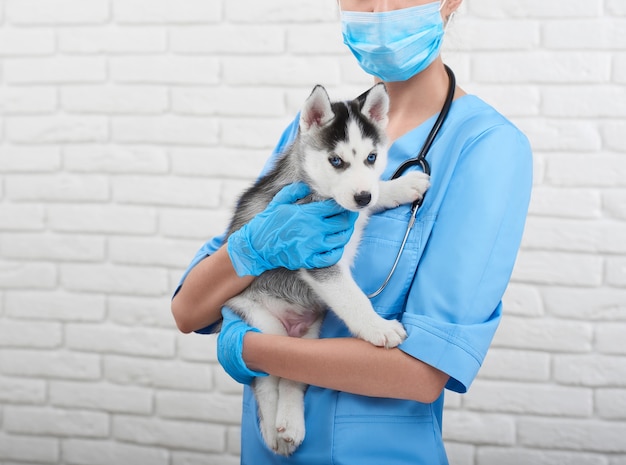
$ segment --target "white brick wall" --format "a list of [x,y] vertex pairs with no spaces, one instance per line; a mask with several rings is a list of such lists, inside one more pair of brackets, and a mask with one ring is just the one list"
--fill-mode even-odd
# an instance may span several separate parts
[[[169,298],[182,271],[201,242],[224,228],[233,198],[263,165],[265,157],[314,84],[323,82],[337,98],[352,97],[370,84],[341,44],[334,0],[0,0],[0,464],[129,465],[235,465],[239,451],[240,388],[217,365],[213,336],[179,335],[169,313]],[[505,317],[478,380],[467,396],[449,395],[444,426],[453,465],[626,465],[626,31],[625,0],[468,0],[449,30],[445,55],[463,86],[496,106],[528,133],[535,150],[535,189],[523,246],[506,299]]]

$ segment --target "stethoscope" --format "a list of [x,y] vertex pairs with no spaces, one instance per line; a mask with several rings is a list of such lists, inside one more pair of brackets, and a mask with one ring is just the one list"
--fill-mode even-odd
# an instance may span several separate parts
[[[426,174],[431,175],[431,169],[426,157],[440,129],[448,115],[452,104],[456,87],[456,80],[453,71],[446,65],[444,65],[449,78],[448,92],[444,104],[440,113],[417,156],[402,163],[393,174],[390,179],[395,179],[402,175],[408,168],[419,165]],[[410,233],[416,219],[417,212],[423,202],[424,197],[412,203],[411,214],[404,237],[391,269],[386,278],[378,290],[368,295],[370,299],[376,297],[385,289],[396,270],[398,264],[403,252]]]

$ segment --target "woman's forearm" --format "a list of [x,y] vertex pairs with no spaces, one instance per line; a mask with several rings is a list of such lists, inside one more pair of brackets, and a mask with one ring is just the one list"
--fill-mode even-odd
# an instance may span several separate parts
[[363,340],[352,338],[304,339],[250,332],[245,335],[243,355],[246,365],[251,369],[313,385],[361,395],[415,400],[427,403],[434,402],[439,396],[448,379],[448,375],[410,356],[398,349],[388,349],[377,347]]
[[[245,335],[243,358],[250,369],[322,387],[369,396],[409,399],[425,402],[431,402],[437,399],[448,379],[447,375],[397,349],[383,349],[360,339],[350,338],[306,339],[250,332]],[[203,328],[221,319],[221,308],[227,300],[243,291],[254,280],[251,276],[239,277],[234,270],[226,249],[222,247],[196,265],[187,276],[182,287],[172,301],[172,311],[179,329],[186,333]]]
[[173,298],[171,307],[174,318],[178,327],[182,332],[186,333],[203,328],[221,319],[221,308],[227,300],[243,291],[253,280],[253,276],[239,277],[235,272],[225,247],[221,247],[213,254],[207,257],[200,262],[190,271],[177,295]]

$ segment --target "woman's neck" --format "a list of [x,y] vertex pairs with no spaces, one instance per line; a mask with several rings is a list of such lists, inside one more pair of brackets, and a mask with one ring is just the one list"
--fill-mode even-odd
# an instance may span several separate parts
[[[389,122],[387,133],[390,141],[392,142],[407,132],[418,126],[440,111],[448,93],[449,79],[441,58],[437,58],[430,66],[420,73],[406,81],[385,83],[390,99]],[[455,99],[465,94],[463,90],[457,87],[455,91]]]

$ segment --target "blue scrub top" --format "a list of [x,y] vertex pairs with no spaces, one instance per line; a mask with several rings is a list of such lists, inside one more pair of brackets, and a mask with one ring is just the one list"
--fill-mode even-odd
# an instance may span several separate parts
[[[377,312],[386,318],[400,319],[409,335],[399,348],[408,354],[450,375],[446,388],[461,393],[466,392],[480,368],[501,317],[501,300],[509,281],[521,240],[532,187],[532,154],[527,138],[505,118],[476,96],[467,95],[456,100],[427,157],[431,167],[431,183],[395,273],[384,291],[371,301]],[[241,463],[245,465],[269,464],[334,465],[425,465],[448,464],[442,438],[443,394],[433,405],[403,400],[372,398],[310,386],[305,394],[306,437],[299,449],[289,459],[275,455],[266,447],[259,432],[255,399],[248,387],[244,389]],[[403,238],[410,215],[410,205],[405,205],[372,216],[365,230],[353,270],[354,279],[367,294],[377,290],[389,273]],[[403,161],[417,155],[437,115],[395,141],[389,150],[389,162],[383,178],[388,178]],[[350,337],[348,329],[332,312],[328,312],[321,329],[321,337]],[[219,248],[223,241],[222,235],[207,242],[194,258],[183,278],[195,264]],[[285,149],[296,135],[298,118],[284,132],[269,164]]]

